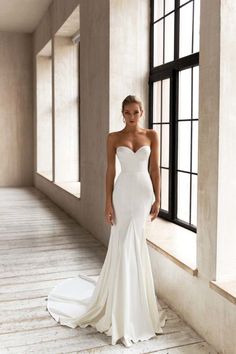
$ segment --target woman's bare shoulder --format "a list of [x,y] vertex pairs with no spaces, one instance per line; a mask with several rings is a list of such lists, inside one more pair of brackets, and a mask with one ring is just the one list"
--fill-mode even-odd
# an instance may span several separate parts
[[122,129],[121,131],[117,131],[108,133],[108,138],[111,140],[115,140],[121,136],[122,134]]
[[146,133],[149,138],[152,139],[156,139],[158,135],[158,132],[156,130],[152,129],[146,129]]
[[107,137],[108,141],[111,145],[115,146],[117,142],[122,134],[122,131],[114,131],[116,132],[112,132],[108,133]]

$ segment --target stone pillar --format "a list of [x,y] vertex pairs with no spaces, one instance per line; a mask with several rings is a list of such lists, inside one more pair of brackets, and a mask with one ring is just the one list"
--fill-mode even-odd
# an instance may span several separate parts
[[232,276],[233,268],[236,272],[235,260],[236,240],[235,234],[234,215],[236,209],[236,164],[235,160],[236,150],[236,108],[235,100],[236,94],[236,87],[235,83],[236,71],[234,54],[236,49],[235,37],[236,29],[236,3],[232,0],[201,0],[200,56],[200,85],[199,110],[200,114],[199,125],[199,166],[198,189],[198,234],[197,261],[199,272],[202,276],[210,280],[215,280]]
[[236,57],[236,43],[235,39],[236,27],[236,4],[235,0],[223,0],[221,3],[220,61],[219,120],[219,131],[218,182],[218,214],[217,237],[217,257],[216,280],[221,280],[227,278],[236,279],[236,229],[235,225],[236,217]]

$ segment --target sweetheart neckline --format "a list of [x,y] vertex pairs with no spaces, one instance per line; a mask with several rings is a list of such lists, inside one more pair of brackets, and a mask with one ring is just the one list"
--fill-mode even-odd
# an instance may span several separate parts
[[149,147],[150,149],[150,145],[143,145],[138,149],[135,151],[134,151],[130,148],[126,146],[121,145],[121,146],[116,147],[116,151],[118,148],[123,148],[121,147],[126,148],[129,150],[134,154],[135,154],[141,149],[145,147]]

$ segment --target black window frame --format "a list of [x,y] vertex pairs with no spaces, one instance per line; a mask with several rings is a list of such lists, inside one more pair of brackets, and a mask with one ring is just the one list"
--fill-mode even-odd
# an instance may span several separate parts
[[[169,153],[169,213],[162,209],[160,209],[158,216],[181,226],[194,232],[197,232],[197,227],[177,218],[177,184],[178,140],[178,87],[179,85],[178,80],[179,72],[182,70],[192,68],[195,66],[199,66],[199,52],[188,55],[184,57],[178,58],[179,52],[179,9],[189,3],[194,1],[192,0],[186,1],[184,4],[180,5],[180,0],[175,0],[175,9],[154,22],[154,0],[150,0],[150,12],[151,16],[150,25],[150,64],[149,87],[149,120],[148,125],[151,130],[155,124],[153,121],[153,87],[154,83],[160,80],[170,79],[170,106]],[[174,60],[155,67],[153,67],[154,49],[154,23],[161,20],[167,15],[174,12],[175,12],[174,27]],[[190,215],[191,213],[191,192],[190,194]],[[191,171],[192,176],[198,174]],[[199,120],[193,118],[189,121]],[[192,149],[192,138],[191,143],[190,149]],[[191,123],[191,132],[192,130],[192,121]],[[192,180],[190,177],[190,184]]]

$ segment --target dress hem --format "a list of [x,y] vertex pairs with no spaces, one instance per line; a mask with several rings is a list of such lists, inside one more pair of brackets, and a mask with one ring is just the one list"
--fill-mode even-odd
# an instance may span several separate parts
[[155,337],[159,334],[163,334],[163,328],[161,327],[164,327],[167,319],[167,316],[164,317],[160,323],[158,329],[153,332],[153,333],[143,337],[138,338],[134,338],[131,336],[123,335],[118,338],[114,339],[112,338],[112,334],[107,333],[111,331],[111,325],[108,330],[101,330],[97,328],[96,324],[89,323],[83,324],[77,324],[73,326],[70,321],[69,319],[69,323],[65,317],[64,320],[62,316],[56,316],[47,308],[48,311],[55,320],[60,324],[68,327],[74,329],[78,327],[83,328],[90,326],[95,329],[100,333],[104,333],[107,337],[111,337],[111,345],[115,345],[119,343],[117,342],[122,339],[124,337],[134,343],[138,343],[139,341],[143,341],[148,340]]

